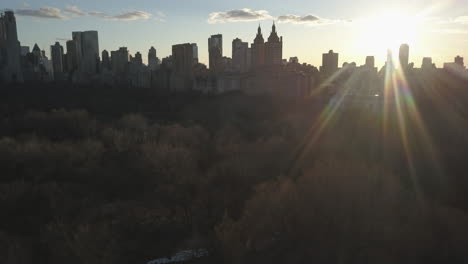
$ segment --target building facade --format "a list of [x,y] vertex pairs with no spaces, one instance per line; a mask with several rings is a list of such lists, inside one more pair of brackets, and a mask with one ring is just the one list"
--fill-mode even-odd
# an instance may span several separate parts
[[52,66],[55,80],[56,79],[58,79],[63,73],[64,52],[63,46],[61,46],[59,42],[56,42],[55,44],[51,46],[51,54]]
[[242,40],[238,38],[237,38],[233,40],[232,45],[232,64],[235,71],[244,72],[248,71],[248,69],[249,61],[248,63],[249,58],[248,54],[250,50],[249,49],[249,44],[246,42],[242,42]]
[[277,65],[281,65],[282,63],[282,56],[283,42],[282,37],[278,37],[275,24],[273,24],[271,33],[269,37],[267,42],[265,44],[265,64],[269,66]]
[[16,21],[16,19],[13,11],[6,11],[0,15],[0,81],[9,82],[19,82],[23,81],[22,71],[21,66],[21,56],[20,58],[21,50],[20,43],[18,39]]
[[221,34],[216,34],[218,35],[212,35],[208,40],[209,62],[209,66],[210,70],[215,71],[221,71],[223,67],[222,68],[223,48],[223,39]]

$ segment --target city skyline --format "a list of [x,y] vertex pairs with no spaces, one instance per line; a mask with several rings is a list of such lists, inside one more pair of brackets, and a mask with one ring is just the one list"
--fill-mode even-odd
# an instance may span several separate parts
[[[224,54],[231,54],[230,42],[236,38],[252,43],[255,36],[255,29],[261,24],[265,34],[269,34],[271,25],[276,19],[278,30],[285,39],[282,58],[298,57],[300,61],[320,67],[322,54],[332,49],[340,54],[340,65],[344,62],[355,62],[359,65],[364,64],[366,56],[375,56],[376,67],[382,67],[386,59],[386,49],[391,48],[395,53],[401,43],[407,43],[411,46],[410,61],[419,66],[424,57],[431,57],[438,67],[442,67],[444,62],[452,61],[454,56],[468,54],[468,34],[464,28],[468,22],[465,1],[446,1],[442,3],[417,1],[404,5],[403,0],[386,7],[380,5],[369,3],[366,14],[362,15],[356,7],[347,7],[348,16],[340,5],[344,1],[332,1],[328,4],[319,6],[305,1],[292,1],[286,8],[277,1],[272,1],[252,4],[242,0],[232,3],[219,3],[212,1],[207,1],[197,6],[186,1],[175,1],[171,3],[139,1],[131,7],[122,1],[114,1],[111,7],[108,3],[92,3],[88,1],[65,3],[58,1],[38,1],[31,3],[9,0],[4,7],[15,11],[18,21],[18,35],[22,45],[31,47],[36,43],[49,54],[48,47],[58,41],[64,46],[67,39],[71,39],[70,31],[98,30],[100,50],[115,50],[122,46],[128,47],[130,54],[141,53],[145,55],[151,46],[155,47],[161,59],[171,54],[171,45],[179,43],[197,43],[200,51],[199,61],[208,65],[208,44],[206,40],[211,35],[222,34],[225,43]],[[198,30],[187,30],[187,25],[192,26]]]

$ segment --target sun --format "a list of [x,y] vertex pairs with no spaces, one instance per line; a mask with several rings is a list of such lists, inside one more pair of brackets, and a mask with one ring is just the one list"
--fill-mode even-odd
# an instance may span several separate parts
[[411,46],[415,45],[419,37],[422,21],[421,17],[415,15],[411,15],[399,10],[387,10],[382,13],[358,21],[357,25],[359,32],[358,45],[360,49],[375,54],[385,54],[387,50],[391,50],[395,54],[397,54],[401,44],[408,44]]

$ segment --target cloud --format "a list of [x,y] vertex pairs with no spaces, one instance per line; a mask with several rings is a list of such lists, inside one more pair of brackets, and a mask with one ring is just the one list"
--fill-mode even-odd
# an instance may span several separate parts
[[44,8],[34,9],[18,9],[14,12],[18,15],[23,16],[39,17],[41,18],[58,19],[66,19],[67,17],[62,13],[60,9],[56,8],[48,7],[42,7]]
[[246,8],[242,9],[231,10],[226,12],[214,12],[209,14],[208,23],[213,24],[217,23],[234,22],[239,22],[256,21],[268,19],[272,19],[272,17],[267,10],[257,10],[257,11]]
[[66,12],[74,15],[81,16],[86,16],[87,14],[87,13],[83,11],[77,6],[68,6],[63,10]]
[[468,34],[468,30],[467,29],[455,28],[447,28],[445,29],[436,29],[432,30],[432,32],[437,33],[449,34],[460,35]]
[[454,23],[464,25],[468,25],[468,16],[458,16],[460,17],[456,17],[453,21]]
[[103,12],[89,12],[88,15],[101,18],[110,20],[125,21],[132,21],[139,20],[141,19],[146,20],[152,17],[153,16],[149,13],[142,11],[131,11],[133,12],[128,12],[117,15],[109,15]]
[[277,17],[277,21],[281,23],[304,24],[311,25],[326,25],[335,24],[339,22],[341,22],[341,20],[326,19],[313,15],[308,15],[302,16],[294,15],[288,14],[290,15],[284,15]]
[[431,31],[437,33],[452,34],[468,34],[468,28],[467,30],[468,20],[468,16],[458,16],[460,17],[446,18],[432,18],[431,22],[435,24],[430,27],[433,30]]
[[152,15],[149,13],[142,11],[132,11],[134,12],[129,12],[114,16],[111,19],[126,21],[130,21],[142,19],[149,19]]

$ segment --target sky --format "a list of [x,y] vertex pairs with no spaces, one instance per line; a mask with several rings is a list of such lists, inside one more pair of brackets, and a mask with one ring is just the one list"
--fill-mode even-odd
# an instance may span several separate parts
[[223,34],[223,55],[230,57],[232,41],[236,36],[247,42],[252,43],[257,31],[258,24],[262,26],[264,38],[268,39],[273,21],[276,21],[278,34],[283,37],[283,58],[298,56],[300,61],[320,67],[322,55],[332,49],[340,54],[340,64],[347,62],[355,62],[359,65],[364,64],[366,56],[375,56],[377,66],[383,66],[388,48],[398,53],[398,46],[403,43],[410,44],[410,60],[419,68],[423,57],[432,57],[437,66],[441,67],[444,62],[451,62],[456,55],[468,57],[468,0],[394,0],[390,1],[362,0],[345,1],[341,0],[320,1],[316,0],[238,0],[234,1],[212,0],[135,0],[131,1],[117,0],[1,0],[0,9],[14,10],[16,15],[19,39],[22,45],[31,47],[36,43],[49,54],[51,44],[58,41],[65,46],[66,40],[71,39],[71,31],[98,30],[100,50],[115,50],[123,46],[128,47],[131,54],[141,52],[145,58],[150,47],[154,45],[160,58],[170,55],[172,44],[189,43],[198,43],[200,61],[207,64],[208,60],[208,39],[210,35]]

